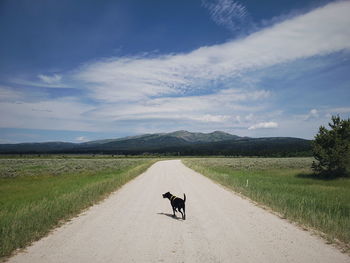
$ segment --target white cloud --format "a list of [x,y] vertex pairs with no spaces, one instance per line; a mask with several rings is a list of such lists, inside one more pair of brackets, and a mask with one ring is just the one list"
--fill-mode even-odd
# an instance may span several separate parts
[[330,120],[333,115],[339,115],[343,118],[348,118],[350,111],[350,107],[339,107],[335,108],[325,107],[325,106],[319,109],[311,109],[307,114],[295,115],[296,118],[307,122],[314,121],[319,122],[321,121],[326,122]]
[[335,114],[350,113],[350,107],[339,107],[337,108],[332,108],[328,110],[330,113]]
[[[112,103],[102,106],[91,113],[91,116],[96,119],[104,118],[108,118],[112,120],[132,120],[155,119],[176,119],[191,120],[205,122],[224,122],[228,120],[237,113],[244,112],[252,112],[262,110],[263,106],[255,106],[249,104],[270,97],[270,93],[264,90],[254,91],[247,91],[236,89],[226,89],[214,94],[183,97],[178,97],[148,98],[140,102],[128,102],[116,104]],[[240,102],[248,103],[249,105],[241,105]]]
[[260,122],[262,123],[258,123],[249,127],[248,130],[263,129],[277,128],[278,127],[278,123],[274,122]]
[[245,120],[250,121],[252,121],[254,117],[255,116],[251,113],[249,113],[246,117],[245,115]]
[[[146,98],[144,101],[130,101],[118,103],[106,103],[99,105],[93,106],[85,104],[74,98],[66,97],[59,99],[45,99],[38,101],[24,101],[13,103],[7,101],[0,103],[0,110],[2,113],[2,117],[0,121],[0,127],[43,129],[98,131],[107,131],[119,130],[123,122],[134,122],[133,127],[129,126],[129,129],[135,129],[139,124],[139,122],[145,121],[154,123],[172,120],[182,124],[189,123],[194,127],[201,124],[210,124],[231,125],[234,123],[240,123],[240,118],[238,114],[246,115],[249,112],[260,112],[264,107],[249,104],[266,99],[270,96],[270,92],[262,90],[253,90],[247,91],[240,89],[225,89],[214,94],[183,97]],[[246,105],[239,105],[242,101]],[[243,121],[242,126],[246,125]]]
[[66,97],[61,99],[26,102],[18,102],[14,103],[10,102],[0,102],[0,109],[1,115],[0,124],[0,128],[17,128],[38,129],[61,130],[99,130],[95,127],[96,123],[92,124],[86,113],[95,107],[81,103],[73,98]]
[[50,76],[48,75],[39,74],[38,77],[42,82],[49,84],[56,84],[61,82],[62,76],[57,74],[54,74]]
[[236,1],[230,0],[203,0],[202,2],[203,6],[207,8],[213,21],[218,25],[222,25],[229,29],[229,30],[234,31],[240,29],[242,25],[246,20],[247,16],[247,12],[246,7]]
[[76,71],[73,77],[89,88],[92,98],[107,102],[135,101],[149,97],[176,95],[184,95],[191,91],[202,89],[208,82],[214,80],[224,84],[231,78],[238,77],[243,72],[259,69],[283,63],[314,56],[320,56],[350,48],[350,8],[350,1],[341,1],[330,4],[307,13],[274,25],[258,32],[254,33],[243,39],[230,41],[226,43],[197,49],[189,53],[152,56],[141,56],[117,58],[113,58],[94,63],[88,64]]
[[310,114],[317,116],[318,114],[318,110],[316,109],[312,109],[311,111],[310,109]]
[[23,96],[22,92],[14,90],[9,87],[4,86],[0,86],[0,101],[15,101],[22,98]]
[[37,87],[50,88],[70,88],[68,84],[63,83],[62,79],[63,79],[62,75],[56,74],[50,75],[38,74],[34,80],[30,80],[22,78],[14,78],[10,79],[10,83],[25,86]]
[[70,88],[67,84],[60,82],[46,82],[39,80],[41,81],[34,81],[23,79],[17,78],[15,78],[10,80],[11,83],[23,86],[39,87],[48,88]]
[[217,115],[205,114],[205,115],[197,117],[193,117],[194,120],[205,122],[213,122],[211,123],[220,122],[225,122],[229,120],[230,120],[230,116],[221,115]]
[[75,140],[79,142],[85,142],[89,140],[89,139],[83,136],[80,136],[75,139]]
[[304,120],[306,121],[320,117],[319,116],[319,111],[316,109],[311,109],[309,113],[306,115],[305,114]]

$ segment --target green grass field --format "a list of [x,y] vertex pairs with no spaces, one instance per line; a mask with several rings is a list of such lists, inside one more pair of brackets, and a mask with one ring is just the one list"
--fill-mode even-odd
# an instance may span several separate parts
[[349,250],[350,236],[350,178],[341,178],[333,180],[321,180],[313,177],[310,168],[313,158],[204,158],[197,159],[183,159],[184,164],[219,183],[232,189],[259,203],[269,207],[283,216],[302,225],[326,233],[325,238],[332,242],[341,243],[346,250]]
[[143,172],[157,160],[153,159],[43,159],[37,158],[35,159],[0,159],[0,257],[7,256],[14,250],[25,246],[34,240],[39,239],[60,223],[74,216],[84,209],[101,200],[111,192]]

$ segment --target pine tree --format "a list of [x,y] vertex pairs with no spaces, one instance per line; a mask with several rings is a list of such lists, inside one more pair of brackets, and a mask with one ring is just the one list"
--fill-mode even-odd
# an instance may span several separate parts
[[314,161],[312,165],[313,170],[315,171],[317,175],[334,177],[345,176],[350,176],[350,119],[343,120],[338,116],[332,116],[332,123],[328,123],[331,129],[327,130],[324,126],[321,126],[318,133],[315,137],[313,144],[313,154],[317,162]]

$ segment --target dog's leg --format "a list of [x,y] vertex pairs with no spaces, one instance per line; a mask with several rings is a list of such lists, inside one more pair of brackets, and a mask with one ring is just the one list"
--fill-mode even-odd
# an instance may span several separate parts
[[180,209],[182,208],[179,208],[179,212],[181,213],[182,217],[182,219],[184,219],[184,215]]
[[175,214],[176,208],[175,207],[171,207],[173,208],[173,215],[175,218]]
[[185,206],[184,204],[183,209],[184,215],[183,216],[183,220],[185,220],[186,219]]

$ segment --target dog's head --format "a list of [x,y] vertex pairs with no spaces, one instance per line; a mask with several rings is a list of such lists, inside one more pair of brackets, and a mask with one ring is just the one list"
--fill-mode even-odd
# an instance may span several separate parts
[[170,192],[168,192],[162,195],[164,199],[165,198],[170,198],[172,196]]

